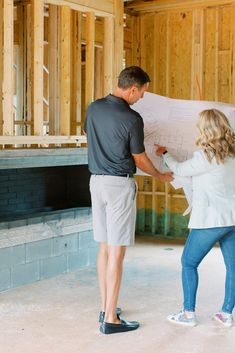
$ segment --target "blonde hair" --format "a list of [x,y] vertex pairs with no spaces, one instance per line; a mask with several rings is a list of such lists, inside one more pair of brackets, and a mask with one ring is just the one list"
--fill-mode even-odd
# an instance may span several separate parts
[[201,135],[195,143],[202,148],[209,162],[211,162],[212,158],[215,157],[217,163],[224,163],[225,159],[229,156],[235,157],[235,135],[233,130],[226,116],[220,111],[216,109],[210,109],[202,111],[199,115],[199,119],[197,125],[200,131]]

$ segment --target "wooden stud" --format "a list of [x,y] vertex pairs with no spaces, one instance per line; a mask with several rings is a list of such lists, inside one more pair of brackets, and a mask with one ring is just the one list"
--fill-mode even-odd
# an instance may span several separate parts
[[43,37],[44,29],[43,31],[44,23],[44,16],[43,1],[31,0],[31,8],[32,22],[31,26],[32,30],[32,113],[34,124],[33,128],[34,132],[34,135],[43,135],[43,45],[44,35]]
[[170,34],[170,25],[169,27],[170,20],[170,16],[171,15],[167,14],[167,18],[166,23],[167,21],[166,30],[166,96],[170,97],[169,96],[170,92],[170,43],[171,39]]
[[95,79],[94,94],[94,98],[95,100],[103,97],[104,95],[103,91],[104,71],[104,66],[103,53],[103,49],[101,48],[96,47],[95,50]]
[[[235,20],[231,21],[231,61],[231,65],[230,70],[231,74],[231,78],[230,83],[231,81],[230,98],[230,102],[234,104],[235,104],[235,64]],[[232,6],[231,11],[231,18],[234,19],[235,19],[235,6]]]
[[140,60],[141,62],[140,53],[140,17],[134,16],[132,16],[131,26],[132,40],[132,65],[140,66]]
[[123,23],[124,9],[124,5],[123,1],[117,0],[113,0],[114,6],[114,58],[113,63],[114,61],[113,76],[113,87],[114,89],[117,85],[118,76],[123,68],[124,49],[123,46],[124,36]]
[[95,57],[94,53],[95,35],[95,17],[94,13],[87,13],[86,18],[87,19],[86,24],[86,56],[85,77],[85,108],[86,110],[88,106],[94,99],[94,63]]
[[3,135],[13,135],[14,130],[13,119],[13,28],[14,30],[13,23],[13,14],[14,16],[13,1],[11,0],[3,0],[3,122],[4,120],[3,129]]
[[220,9],[216,8],[216,15],[215,19],[216,23],[215,40],[215,76],[215,85],[214,89],[215,93],[215,100],[218,101],[218,90],[219,78],[218,74],[219,64],[219,44],[219,32],[218,34],[219,28],[219,10]]
[[156,178],[152,177],[152,227],[151,231],[153,235],[155,234],[157,225],[157,198],[155,194],[156,188]]
[[70,87],[71,64],[70,60],[71,50],[71,12],[70,7],[62,6],[60,10],[60,16],[61,14],[60,23],[60,48],[61,52],[60,59],[60,106],[61,128],[61,135],[70,135],[70,91],[71,85]]
[[49,49],[49,135],[59,135],[59,118],[58,93],[59,88],[58,71],[58,7],[54,5],[49,5],[49,31],[48,35]]
[[114,47],[113,49],[114,35],[114,22],[112,17],[106,17],[104,20],[104,37],[103,44],[104,70],[103,87],[104,95],[106,95],[112,92],[113,82],[112,83],[113,75],[113,53]]
[[[3,40],[2,42],[3,36],[3,1],[1,0],[0,3],[0,82],[4,81],[3,80],[3,54],[2,56],[3,50]],[[3,109],[2,90],[2,86],[1,84],[0,95],[0,135],[4,134],[3,133]]]
[[81,127],[77,125],[81,123],[81,49],[82,27],[82,16],[81,12],[72,11],[72,19],[71,23],[72,35],[72,39],[71,68],[72,72],[71,77],[71,133],[76,135],[79,128],[81,134]]
[[145,35],[145,26],[146,20],[145,22],[146,16],[147,15],[142,15],[140,18],[140,64],[143,69],[146,70],[146,52]]
[[219,9],[219,24],[218,37],[219,35],[218,42],[218,100],[225,103],[230,102],[231,74],[231,54],[232,48],[230,39],[231,37],[232,23],[234,20],[231,16],[231,7],[226,6]]
[[170,217],[169,204],[169,183],[165,183],[165,198],[164,221],[164,235],[167,236],[169,232],[170,226],[170,222],[169,215]]
[[18,28],[18,36],[17,57],[17,87],[16,91],[17,101],[17,111],[16,120],[20,120],[23,119],[23,107],[24,99],[23,101],[24,89],[24,79],[23,75],[24,63],[23,61],[24,57],[24,30],[23,23],[24,25],[23,9],[23,5],[21,4],[17,6],[17,20],[19,25]]
[[[44,101],[43,108],[43,116],[44,128],[46,123],[49,123],[49,68],[48,70],[49,64],[49,41],[48,43],[49,37],[49,19],[48,12],[44,12],[44,39],[43,44],[44,42],[43,49],[43,103]],[[46,131],[44,129],[44,133],[44,135]]]
[[[27,98],[25,106],[26,107],[25,112],[25,117],[27,121],[32,121],[32,78],[31,74],[32,68],[32,58],[31,60],[32,54],[32,33],[31,28],[32,24],[31,11],[31,5],[26,5],[26,46],[25,44],[26,56],[25,64],[26,70],[26,76],[27,76],[25,89]],[[27,135],[30,135],[33,131],[33,129],[29,128],[31,129],[27,129]]]

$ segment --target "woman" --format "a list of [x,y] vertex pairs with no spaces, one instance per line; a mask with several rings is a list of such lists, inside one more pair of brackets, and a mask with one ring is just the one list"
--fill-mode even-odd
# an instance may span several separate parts
[[223,113],[215,109],[203,110],[199,115],[199,120],[197,126],[200,132],[200,136],[196,143],[201,149],[195,152],[192,158],[184,162],[178,162],[168,153],[164,147],[157,145],[156,155],[162,155],[167,166],[173,171],[175,175],[192,177],[193,195],[192,209],[189,224],[191,231],[185,245],[182,257],[182,279],[184,298],[183,310],[176,314],[166,317],[170,322],[192,326],[197,324],[195,313],[196,294],[198,285],[198,275],[197,268],[203,259],[217,242],[219,242],[226,268],[225,298],[222,309],[213,316],[214,319],[226,327],[232,326],[233,321],[232,312],[235,305],[235,135],[229,121]]

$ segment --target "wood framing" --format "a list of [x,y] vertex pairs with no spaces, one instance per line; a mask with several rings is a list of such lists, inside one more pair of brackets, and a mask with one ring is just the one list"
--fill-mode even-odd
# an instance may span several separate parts
[[[4,2],[0,1],[0,82],[4,81],[3,80],[3,3]],[[0,135],[4,134],[3,133],[3,108],[2,91],[2,87],[1,85],[0,94],[1,94],[0,99]]]
[[81,98],[82,88],[81,90],[82,81],[81,77],[82,73],[81,53],[82,47],[82,16],[81,12],[73,11],[72,10],[71,28],[72,34],[71,38],[72,42],[71,49],[72,50],[71,57],[71,113],[71,134],[77,134],[77,129],[81,122]]
[[151,12],[156,11],[163,11],[167,10],[169,11],[173,11],[180,8],[182,9],[191,8],[197,8],[202,7],[204,8],[209,7],[207,8],[223,5],[233,4],[234,0],[192,0],[156,0],[148,1],[144,0],[135,1],[130,3],[125,6],[125,11],[136,14]]
[[85,108],[87,108],[89,104],[93,101],[94,97],[94,65],[95,55],[94,51],[95,45],[95,17],[94,13],[87,13],[86,18],[87,19],[86,24],[86,56],[85,77]]
[[54,5],[49,5],[49,31],[48,35],[49,49],[49,135],[55,135],[59,134],[59,114],[58,93],[59,89],[58,84],[58,48],[59,50],[58,41],[58,7]]
[[[95,15],[100,16],[109,16],[113,14],[113,6],[112,1],[108,0],[98,0],[100,1],[94,0],[88,0],[90,1],[84,0],[46,0],[45,2],[49,4],[51,4],[63,6],[68,6],[72,9],[77,11],[86,12],[93,12]],[[119,2],[123,2],[121,1],[119,0]]]
[[13,135],[14,128],[13,119],[13,28],[14,30],[13,21],[13,0],[3,0],[3,105],[2,109],[3,113],[3,135]]
[[44,41],[43,33],[44,19],[43,2],[36,0],[31,0],[31,12],[32,20],[31,24],[32,36],[32,95],[32,113],[34,125],[33,126],[34,135],[43,135],[43,39]]
[[[231,69],[230,67],[231,73],[231,80],[230,82],[231,86],[230,101],[231,103],[235,104],[235,65],[235,21],[232,21],[231,28],[231,45],[232,49],[231,54]],[[231,16],[234,20],[235,16],[235,4],[233,7],[232,5]]]
[[122,1],[118,0],[114,0],[114,5],[113,3],[114,9],[114,58],[113,63],[114,61],[113,76],[113,87],[115,88],[117,84],[117,79],[120,72],[123,68],[124,46],[123,44],[124,40],[123,23],[124,9],[124,4]]
[[23,72],[24,66],[23,68],[24,54],[24,33],[23,22],[23,6],[22,4],[17,7],[17,12],[18,32],[18,36],[17,57],[17,87],[16,91],[17,99],[17,110],[16,119],[18,120],[22,120],[23,118],[23,95],[24,89],[23,85],[24,81]]
[[201,9],[196,9],[193,13],[193,17],[192,40],[192,71],[191,82],[192,80],[191,89],[191,99],[202,100],[203,96],[203,57],[204,43],[203,39],[204,27],[203,28],[204,22],[204,11]]
[[113,84],[113,53],[114,47],[113,49],[114,35],[114,22],[112,17],[108,17],[104,19],[104,40],[103,45],[104,67],[104,74],[103,87],[104,95],[106,95],[112,92]]
[[[26,95],[25,93],[24,110],[24,115],[26,120],[29,121],[33,121],[32,118],[32,77],[31,72],[32,72],[31,68],[32,64],[32,36],[31,25],[32,21],[31,16],[31,5],[27,5],[26,10],[24,14],[25,22],[25,29],[26,37],[25,35],[26,45],[25,43],[24,66],[25,77],[24,79],[25,89]],[[29,128],[31,129],[27,129],[27,135],[29,135],[33,133],[33,129]]]
[[86,143],[86,136],[82,136],[78,135],[79,136],[4,136],[0,137],[0,145],[11,145],[20,144],[18,145],[27,144],[38,144],[42,145],[47,144],[79,144]]
[[70,60],[71,52],[71,8],[63,6],[60,9],[60,106],[61,128],[61,135],[70,135],[70,92],[71,86],[70,82],[71,76],[71,64]]
[[[152,82],[150,86],[150,91],[173,98],[215,100],[225,102],[234,102],[233,84],[234,78],[233,62],[234,58],[234,38],[233,34],[234,20],[233,9],[235,5],[235,1],[231,2],[217,1],[214,7],[215,2],[210,2],[211,6],[206,2],[195,1],[191,2],[174,1],[174,5],[170,10],[167,6],[173,1],[156,2],[159,7],[156,11],[149,12],[154,1],[144,3],[146,11],[136,11],[132,24],[132,31],[141,34],[132,39],[132,64],[138,62],[150,75]],[[196,5],[186,7],[186,3]],[[140,4],[137,0],[132,6]],[[135,49],[139,48],[140,53]],[[128,23],[132,23],[129,18]]]

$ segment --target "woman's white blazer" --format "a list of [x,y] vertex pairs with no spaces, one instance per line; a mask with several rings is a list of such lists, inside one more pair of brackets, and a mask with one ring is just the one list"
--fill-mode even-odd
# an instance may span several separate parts
[[217,164],[215,158],[213,159],[211,163],[207,160],[204,151],[200,150],[195,152],[192,158],[183,162],[178,162],[169,152],[163,155],[164,160],[168,167],[173,171],[175,175],[182,176],[192,177],[193,198],[192,203],[192,209],[189,224],[189,228],[209,228],[231,226],[235,225],[235,158],[229,158],[222,164]]

